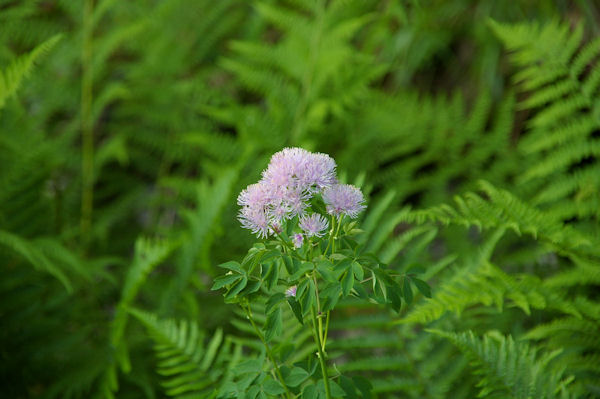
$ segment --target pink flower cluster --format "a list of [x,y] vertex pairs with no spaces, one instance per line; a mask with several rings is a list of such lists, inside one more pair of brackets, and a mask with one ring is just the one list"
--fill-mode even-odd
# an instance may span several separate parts
[[327,206],[328,213],[336,216],[347,215],[354,218],[365,208],[363,195],[358,188],[348,185],[338,184],[335,161],[326,154],[310,152],[300,148],[286,148],[273,155],[267,169],[263,171],[261,180],[257,183],[249,186],[238,195],[238,203],[241,207],[239,219],[243,227],[250,230],[259,237],[264,238],[279,230],[285,220],[297,216],[300,220],[300,228],[309,236],[322,236],[329,223],[322,215],[308,214],[309,202],[314,195],[321,194]]

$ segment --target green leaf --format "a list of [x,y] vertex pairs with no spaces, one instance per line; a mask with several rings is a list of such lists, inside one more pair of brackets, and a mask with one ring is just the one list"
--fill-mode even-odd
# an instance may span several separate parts
[[262,268],[261,277],[264,280],[269,277],[269,276],[273,270],[274,265],[271,261],[271,263],[264,264]]
[[260,262],[262,263],[270,259],[281,256],[281,252],[277,249],[273,249],[264,253],[260,258]]
[[285,392],[285,390],[281,384],[270,377],[267,377],[263,383],[262,387],[264,392],[271,395],[279,395]]
[[274,337],[281,335],[282,331],[282,319],[281,310],[278,306],[275,310],[268,314],[265,325],[265,340],[270,343]]
[[332,380],[329,381],[329,382],[331,394],[334,397],[342,397],[346,396],[346,392],[335,382]]
[[245,274],[245,272],[241,267],[239,263],[235,261],[231,261],[218,265],[218,267],[219,267],[234,271],[240,274]]
[[[375,281],[374,294],[374,299],[375,299],[380,303],[386,303],[387,301],[388,296],[388,292],[387,288],[385,284],[382,280],[378,279]],[[381,297],[381,300],[378,299],[378,297]]]
[[401,298],[399,294],[399,290],[391,289],[387,291],[388,297],[391,301],[392,309],[396,311],[397,312],[399,312],[401,308]]
[[299,367],[294,367],[290,370],[288,375],[284,377],[284,381],[287,386],[291,387],[295,387],[299,385],[303,382],[309,377],[309,373],[305,370]]
[[298,270],[299,266],[299,264],[297,264],[295,259],[288,255],[284,255],[283,257],[284,265],[288,274],[292,275]]
[[430,286],[424,281],[416,278],[412,278],[413,283],[421,293],[423,295],[428,298],[431,298],[431,293]]
[[279,276],[280,265],[279,261],[277,261],[272,264],[271,269],[272,267],[271,272],[268,277],[267,280],[267,287],[270,291],[271,290],[277,285],[277,283]]
[[313,270],[315,265],[311,262],[302,262],[302,263],[299,268],[294,274],[289,277],[289,281],[293,283],[303,276],[306,273]]
[[249,263],[254,260],[255,257],[263,252],[264,251],[256,248],[251,248],[248,252],[247,254],[242,261],[242,262],[241,266],[245,266]]
[[296,292],[296,298],[299,299],[304,293],[308,286],[309,282],[310,279],[306,278],[298,284]]
[[309,385],[305,386],[302,392],[302,399],[316,399],[317,397],[317,390],[315,385]]
[[336,271],[341,271],[350,268],[352,263],[353,263],[353,259],[347,258],[348,257],[345,258],[336,264],[333,270]]
[[287,300],[290,306],[290,307],[298,321],[303,325],[303,317],[300,305],[295,299],[296,298],[288,297]]
[[300,303],[303,311],[303,315],[306,315],[310,310],[315,300],[316,292],[315,286],[312,280],[308,279],[308,288],[305,292],[300,299]]
[[407,277],[404,278],[403,287],[403,295],[407,304],[411,305],[413,298],[413,294],[412,289],[410,283],[410,279]]
[[340,283],[336,281],[335,283],[331,283],[326,286],[320,293],[321,297],[326,299],[325,300],[322,306],[322,311],[328,311],[333,309],[339,300],[340,295],[342,291],[342,288]]
[[[255,399],[258,395],[260,392],[260,387],[256,385],[252,385],[248,390],[244,399]],[[236,386],[233,384],[231,384],[231,388],[233,388]]]
[[286,298],[285,294],[281,293],[275,293],[267,300],[266,307],[266,313],[269,313],[272,309],[273,307],[277,305]]
[[353,287],[354,283],[354,273],[349,268],[345,273],[341,281],[343,297],[347,297]]
[[369,380],[361,376],[353,376],[352,379],[356,388],[360,391],[364,399],[371,399],[372,397],[371,392],[373,388],[372,384]]
[[339,379],[340,385],[341,387],[344,391],[349,399],[358,399],[357,393],[353,381],[349,378],[342,375]]
[[360,256],[359,258],[362,264],[364,264],[372,266],[377,266],[382,264],[381,260],[379,260],[375,254],[371,253],[367,253],[365,254]]
[[336,281],[337,282],[328,283],[320,292],[321,297],[325,298],[338,296],[341,292],[341,285],[340,283]]
[[354,289],[358,297],[362,299],[367,300],[369,299],[369,294],[361,284],[357,284],[356,281],[353,288]]
[[237,365],[234,369],[234,374],[259,373],[262,371],[263,363],[263,359],[253,359],[244,361]]
[[245,288],[243,289],[242,294],[243,295],[248,295],[256,292],[260,289],[261,285],[261,281],[257,280],[253,277],[247,284]]
[[362,265],[355,261],[353,261],[352,264],[352,269],[355,276],[357,280],[362,281],[364,278],[364,271]]
[[330,259],[335,260],[342,260],[347,258],[347,256],[339,253],[334,253],[330,255]]
[[247,284],[247,278],[244,274],[241,280],[235,283],[225,295],[225,299],[230,299],[234,297],[240,292],[244,289]]
[[229,285],[242,278],[242,275],[238,274],[230,274],[232,275],[227,275],[217,278],[214,283],[211,289],[212,290],[217,290],[227,285]]
[[336,276],[332,273],[333,268],[333,264],[330,262],[325,260],[320,262],[317,265],[317,270],[324,280],[330,282],[336,282],[337,280]]

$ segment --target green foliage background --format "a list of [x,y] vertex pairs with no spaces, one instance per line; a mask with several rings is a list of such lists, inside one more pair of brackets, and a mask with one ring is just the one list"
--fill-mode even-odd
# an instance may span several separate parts
[[[210,289],[219,263],[243,257],[254,238],[237,223],[235,197],[244,186],[257,180],[271,154],[289,145],[327,153],[336,159],[343,180],[362,186],[370,206],[361,223],[365,246],[399,271],[420,268],[432,288],[432,300],[415,293],[414,302],[399,313],[346,300],[333,319],[330,355],[341,374],[369,379],[377,398],[563,398],[600,398],[600,6],[592,1],[545,1],[203,0],[139,1],[0,0],[0,396],[13,398],[144,397],[213,397],[221,387],[241,389],[239,359],[261,359],[261,350],[246,321]],[[290,363],[313,350],[300,330],[286,329],[279,344],[296,343]]]

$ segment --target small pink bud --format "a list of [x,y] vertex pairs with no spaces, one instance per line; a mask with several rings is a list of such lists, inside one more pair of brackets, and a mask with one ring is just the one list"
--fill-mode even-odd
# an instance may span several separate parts
[[296,297],[297,286],[295,285],[287,289],[285,293],[287,297]]

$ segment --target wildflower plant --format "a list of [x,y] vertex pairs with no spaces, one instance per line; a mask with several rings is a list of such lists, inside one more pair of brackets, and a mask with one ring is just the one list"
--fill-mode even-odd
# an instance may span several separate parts
[[[256,367],[250,381],[240,385],[234,390],[221,393],[223,397],[263,397],[267,394],[289,398],[329,398],[345,396],[357,390],[367,393],[370,385],[363,379],[353,379],[331,375],[328,364],[327,343],[331,313],[341,299],[353,296],[378,304],[389,304],[396,312],[400,310],[403,298],[407,303],[412,300],[411,283],[424,293],[429,294],[427,284],[413,277],[395,274],[373,254],[365,253],[354,237],[361,232],[355,219],[366,209],[365,198],[359,188],[338,182],[335,161],[326,154],[312,153],[300,148],[286,148],[273,155],[260,181],[247,187],[238,196],[240,223],[263,241],[254,244],[241,262],[232,261],[219,265],[228,272],[214,281],[213,289],[223,289],[226,302],[238,304],[243,310],[264,347],[268,363]],[[285,305],[290,308],[298,322],[311,331],[316,348],[315,355],[301,363],[286,364],[284,356],[277,357],[278,351],[276,340],[283,330],[282,309]],[[260,326],[252,312],[254,303],[264,303],[266,322]]]

